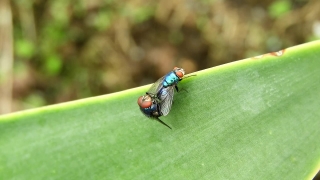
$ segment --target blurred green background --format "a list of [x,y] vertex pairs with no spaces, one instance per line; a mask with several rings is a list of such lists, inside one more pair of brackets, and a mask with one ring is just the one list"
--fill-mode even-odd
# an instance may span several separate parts
[[115,92],[147,84],[152,83],[176,66],[183,67],[187,73],[215,66],[244,58],[279,50],[320,38],[320,0],[184,0],[160,0],[156,1],[142,0],[58,0],[51,1],[35,0],[1,0],[0,7],[0,95],[0,114],[78,99]]

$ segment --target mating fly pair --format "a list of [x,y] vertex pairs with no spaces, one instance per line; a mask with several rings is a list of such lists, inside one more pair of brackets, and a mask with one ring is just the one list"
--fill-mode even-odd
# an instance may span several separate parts
[[173,97],[174,93],[174,87],[178,92],[179,90],[177,86],[178,82],[187,77],[184,77],[185,71],[181,68],[177,68],[176,66],[173,70],[161,78],[156,81],[146,93],[146,95],[138,97],[138,104],[142,113],[148,117],[156,120],[171,129],[171,127],[169,126],[161,120],[158,118],[161,116],[166,116],[170,111],[172,104]]

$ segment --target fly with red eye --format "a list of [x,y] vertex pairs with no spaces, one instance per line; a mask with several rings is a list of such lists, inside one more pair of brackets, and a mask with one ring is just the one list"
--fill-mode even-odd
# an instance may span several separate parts
[[179,90],[177,86],[178,82],[185,78],[189,77],[191,76],[183,76],[185,75],[185,71],[181,68],[175,67],[172,71],[167,74],[156,81],[150,88],[146,93],[146,95],[139,97],[138,102],[138,104],[142,113],[148,117],[155,119],[158,121],[171,129],[170,127],[159,119],[160,116],[165,116],[170,112],[172,104],[174,92],[174,87],[178,93]]
[[143,96],[138,97],[138,102],[137,102],[140,107],[141,112],[146,116],[153,119],[157,120],[157,121],[171,129],[171,127],[169,126],[161,120],[158,118],[163,115],[162,114],[160,110],[160,105],[149,95],[147,94]]

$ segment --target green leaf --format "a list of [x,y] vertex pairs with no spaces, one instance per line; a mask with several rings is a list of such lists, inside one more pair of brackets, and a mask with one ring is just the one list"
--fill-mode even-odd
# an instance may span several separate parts
[[175,93],[173,106],[169,115],[160,118],[172,127],[172,130],[142,115],[136,102],[138,97],[144,94],[149,85],[116,93],[5,115],[0,117],[0,179],[198,179],[311,179],[320,167],[320,103],[319,99],[320,95],[320,40],[310,43],[290,48],[279,52],[240,61],[197,72],[197,76],[188,78],[179,83],[179,87],[189,90]]
[[22,39],[18,40],[16,40],[15,45],[15,50],[18,56],[20,56],[24,58],[28,58],[32,57],[35,53],[35,48],[33,43],[29,41]]
[[141,23],[148,20],[154,15],[155,11],[156,10],[152,7],[148,5],[140,6],[133,6],[129,4],[125,5],[127,6],[123,6],[121,11],[123,15],[123,16],[131,18],[135,23]]
[[45,62],[44,67],[46,74],[53,76],[54,75],[58,74],[61,70],[62,66],[62,62],[61,58],[58,55],[52,54],[49,56],[48,57]]
[[291,2],[287,0],[280,0],[273,2],[269,7],[269,12],[270,16],[276,18],[280,17],[285,14],[291,10]]
[[102,31],[103,31],[107,30],[110,26],[112,17],[112,14],[108,11],[100,11],[94,18],[92,22],[88,22],[91,23],[98,29]]

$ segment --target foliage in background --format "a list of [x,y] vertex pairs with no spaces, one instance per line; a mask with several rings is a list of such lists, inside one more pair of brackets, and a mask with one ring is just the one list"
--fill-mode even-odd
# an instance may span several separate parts
[[229,0],[221,1],[209,0],[153,1],[141,0],[117,1],[113,0],[79,1],[64,0],[46,1],[37,0],[29,1],[16,0],[12,2],[15,41],[14,110],[17,110],[61,102],[113,92],[153,82],[175,66],[181,66],[189,72],[268,52],[275,51],[317,38],[320,13],[320,2],[316,0],[281,0],[261,1],[257,0],[235,1]]
[[320,100],[320,83],[320,69],[320,40],[306,44],[224,65],[195,72],[196,76],[185,79],[179,83],[180,89],[187,89],[188,92],[180,92],[175,94],[172,108],[168,116],[161,117],[162,120],[170,125],[172,129],[167,128],[154,120],[150,120],[140,112],[136,102],[138,97],[146,92],[150,85],[111,94],[74,101],[0,116],[0,179],[107,179],[163,179],[167,180],[194,179],[218,179],[301,180],[310,180],[320,168]]

